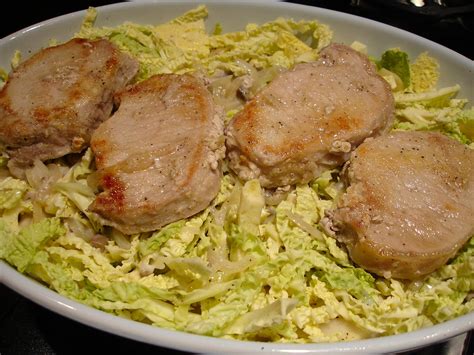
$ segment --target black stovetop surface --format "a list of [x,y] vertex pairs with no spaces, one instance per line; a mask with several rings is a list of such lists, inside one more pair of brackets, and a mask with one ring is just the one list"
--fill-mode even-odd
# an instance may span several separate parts
[[[95,353],[102,349],[110,353],[123,353],[150,354],[168,350],[126,339],[106,333],[65,318],[35,304],[0,284],[0,354],[76,354]],[[473,0],[425,0],[426,5],[424,9],[412,7],[408,0],[321,0],[301,1],[291,2],[327,8],[366,17],[398,27],[432,40],[458,52],[469,58],[474,59],[474,23]],[[93,6],[108,4],[114,1],[68,1],[56,2],[40,1],[28,4],[13,1],[2,5],[4,19],[0,28],[0,38],[30,25],[46,19]],[[428,355],[448,354],[453,355],[474,355],[473,334],[464,334],[447,342],[405,353],[407,354]],[[451,6],[440,6],[435,3],[445,3]],[[12,17],[7,22],[6,17]]]

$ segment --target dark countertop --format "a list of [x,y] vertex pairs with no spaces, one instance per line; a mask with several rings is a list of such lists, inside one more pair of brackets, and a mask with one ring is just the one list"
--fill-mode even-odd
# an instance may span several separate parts
[[[149,354],[165,351],[172,354],[171,351],[112,335],[81,324],[63,317],[37,305],[0,284],[0,298],[2,305],[0,312],[0,354],[81,354],[105,350],[109,353],[128,353]],[[474,60],[474,47],[469,39],[474,38],[474,17],[472,13],[466,15],[445,17],[440,13],[436,16],[408,13],[398,7],[386,5],[391,0],[387,0],[383,5],[382,1],[342,0],[314,0],[310,1],[290,1],[293,2],[328,8],[370,18],[396,26],[430,39],[456,51]],[[7,21],[3,20],[0,29],[0,38],[42,20],[93,6],[98,6],[110,3],[114,1],[66,1],[58,2],[44,1],[27,4],[13,1],[1,6],[5,17],[12,17]],[[474,354],[474,344],[472,333],[456,337],[447,342],[403,354],[429,355],[433,354],[468,355]]]

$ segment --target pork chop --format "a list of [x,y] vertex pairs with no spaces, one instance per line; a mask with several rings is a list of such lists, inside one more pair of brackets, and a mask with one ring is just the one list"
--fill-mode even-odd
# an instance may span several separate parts
[[73,39],[63,44],[42,50],[18,66],[0,92],[0,143],[5,145],[10,156],[9,167],[17,175],[21,175],[21,169],[30,166],[35,159],[46,160],[60,157],[72,152],[80,152],[89,145],[91,134],[100,123],[109,117],[113,106],[113,94],[124,87],[135,75],[138,69],[138,62],[120,51],[109,40],[99,40]]
[[363,55],[347,46],[339,44],[332,44],[321,51],[319,61],[296,65],[293,69],[280,74],[244,106],[243,110],[233,118],[226,129],[229,166],[243,180],[258,178],[264,187],[274,187],[306,182],[319,175],[322,171],[344,163],[349,157],[351,151],[367,137],[376,136],[389,130],[393,120],[394,101],[389,85],[376,72],[374,65]]
[[334,226],[339,230],[336,234],[337,238],[346,245],[352,260],[366,269],[382,276],[406,279],[415,279],[430,273],[445,263],[453,256],[474,233],[474,151],[449,137],[433,132],[395,132],[388,135],[365,141],[355,150],[350,160],[346,174],[349,185],[346,192],[340,199],[332,217]]
[[103,189],[89,208],[104,218],[104,223],[115,227],[124,233],[129,234],[154,230],[171,222],[191,216],[207,207],[219,190],[221,173],[220,162],[224,155],[223,119],[214,105],[211,95],[202,81],[190,75],[176,75],[170,74],[154,76],[131,87],[118,96],[121,101],[118,109],[111,118],[102,124],[93,135],[91,145],[94,152],[99,176],[99,184]]

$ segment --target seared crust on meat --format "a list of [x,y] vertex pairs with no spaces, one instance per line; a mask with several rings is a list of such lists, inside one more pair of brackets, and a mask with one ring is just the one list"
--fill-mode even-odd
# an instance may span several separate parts
[[219,191],[221,174],[220,163],[224,155],[223,121],[214,104],[211,95],[201,80],[189,75],[171,75],[154,76],[129,88],[119,95],[120,105],[114,115],[97,129],[93,136],[91,145],[95,155],[100,185],[102,189],[89,209],[99,214],[103,219],[105,224],[113,226],[127,234],[156,230],[158,228],[176,220],[189,217],[206,208]]
[[374,65],[364,56],[349,47],[334,43],[322,50],[320,59],[313,63],[299,64],[293,69],[281,74],[245,105],[242,111],[235,116],[226,129],[228,155],[230,168],[245,180],[258,178],[264,187],[274,187],[307,182],[318,175],[324,170],[344,163],[349,157],[351,151],[367,137],[375,136],[388,131],[393,121],[394,100],[390,88],[383,78],[377,75]]
[[347,173],[349,187],[338,203],[337,209],[332,213],[332,223],[337,228],[336,237],[347,246],[350,255],[354,262],[370,271],[386,277],[392,277],[406,279],[415,279],[431,273],[453,256],[474,233],[474,151],[454,140],[439,133],[431,132],[393,132],[391,134],[366,141],[355,150],[350,160]]
[[0,143],[5,145],[10,156],[9,166],[13,172],[17,171],[21,175],[18,169],[30,166],[35,159],[46,160],[60,157],[69,153],[80,152],[89,145],[91,135],[101,122],[109,117],[113,106],[113,96],[115,92],[122,89],[135,75],[138,69],[138,61],[121,52],[109,40],[100,40],[72,39],[66,43],[42,50],[18,66],[0,92]]

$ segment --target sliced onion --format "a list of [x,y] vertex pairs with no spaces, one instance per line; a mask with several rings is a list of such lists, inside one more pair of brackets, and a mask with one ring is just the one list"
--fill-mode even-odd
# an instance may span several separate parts
[[74,218],[67,218],[66,223],[69,228],[74,235],[85,240],[89,242],[94,238],[95,234],[94,230],[81,222],[78,219]]
[[123,233],[118,230],[114,228],[113,227],[111,234],[112,239],[113,239],[120,248],[125,249],[130,249],[131,245],[130,241],[127,238]]
[[99,249],[104,250],[109,240],[107,237],[101,234],[94,234],[91,240],[90,239],[90,244]]
[[322,233],[317,229],[317,227],[311,225],[305,221],[304,220],[301,216],[294,213],[290,211],[285,211],[285,213],[291,221],[295,223],[298,227],[305,231],[309,234],[314,238],[321,241],[325,241],[324,240]]

